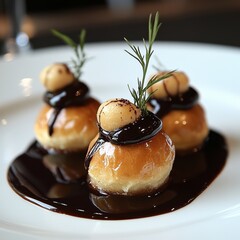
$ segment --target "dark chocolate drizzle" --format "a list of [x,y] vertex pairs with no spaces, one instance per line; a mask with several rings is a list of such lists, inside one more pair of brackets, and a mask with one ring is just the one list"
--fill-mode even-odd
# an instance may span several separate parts
[[117,145],[123,145],[139,143],[150,139],[156,135],[162,128],[162,123],[160,119],[154,114],[150,112],[149,111],[147,115],[143,115],[134,122],[127,125],[114,131],[107,131],[103,129],[99,126],[99,137],[93,146],[88,153],[85,159],[85,167],[88,168],[92,157],[97,150],[98,152],[98,150],[104,142],[110,142]]
[[73,83],[70,84],[64,88],[54,92],[49,92],[49,91],[44,94],[44,101],[49,105],[55,109],[55,111],[53,111],[52,115],[49,120],[48,124],[49,128],[49,135],[52,136],[53,132],[54,124],[58,116],[63,108],[65,108],[73,106],[78,106],[84,104],[85,100],[89,97],[89,89],[86,84],[75,79]]
[[101,135],[108,141],[113,143],[115,144],[122,145],[138,143],[149,139],[156,135],[162,128],[162,123],[160,119],[154,114],[152,112],[148,112],[148,114],[143,116],[143,115],[134,122],[127,125],[114,131],[110,132],[100,128]]
[[169,96],[165,99],[163,100],[152,98],[150,98],[149,102],[150,104],[153,108],[152,112],[156,114],[159,118],[161,118],[167,114],[169,112],[174,109],[189,109],[193,107],[198,101],[199,97],[198,93],[194,88],[190,87],[187,91],[177,96]]
[[54,110],[51,115],[48,122],[48,130],[49,136],[52,136],[53,132],[54,125],[57,118],[61,110],[60,108],[58,109],[54,109]]
[[48,104],[54,108],[59,109],[68,107],[73,106],[78,106],[82,104],[84,100],[88,97],[89,89],[86,84],[75,79],[74,82],[68,85],[62,89],[54,92],[49,92],[49,91],[44,94],[44,101]]
[[[222,170],[226,162],[228,151],[225,139],[218,132],[210,131],[207,139],[202,148],[196,152],[189,153],[188,155],[176,155],[173,167],[167,184],[152,195],[132,196],[105,195],[94,192],[88,186],[87,179],[83,168],[83,153],[75,153],[75,157],[72,161],[72,155],[56,155],[52,156],[36,142],[31,145],[28,150],[19,156],[11,163],[7,175],[9,183],[13,190],[24,199],[41,207],[55,212],[62,213],[74,216],[92,219],[111,220],[132,219],[136,218],[154,216],[174,211],[189,204],[206,189]],[[82,174],[76,175],[82,170]],[[79,166],[76,168],[77,161]]]

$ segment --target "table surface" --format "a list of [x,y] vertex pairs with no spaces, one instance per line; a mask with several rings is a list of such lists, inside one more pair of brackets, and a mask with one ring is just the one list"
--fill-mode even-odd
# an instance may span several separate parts
[[[93,3],[93,5],[63,8],[59,6],[55,12],[52,7],[45,11],[42,9],[38,11],[27,8],[27,15],[22,28],[29,32],[32,49],[36,49],[63,44],[51,34],[50,29],[55,28],[67,34],[77,40],[80,29],[85,28],[87,31],[87,42],[123,41],[123,38],[126,37],[131,40],[140,40],[144,37],[147,38],[147,24],[149,13],[153,13],[159,11],[162,23],[158,39],[161,41],[171,41],[200,42],[227,45],[236,46],[240,46],[240,31],[237,30],[240,25],[240,1],[236,0],[223,0],[219,1],[213,0],[170,0],[152,1],[135,0],[134,7],[127,9],[111,9],[104,4],[102,0],[100,4]],[[0,20],[0,28],[2,28],[2,33],[0,32],[0,40],[3,33],[3,28]]]

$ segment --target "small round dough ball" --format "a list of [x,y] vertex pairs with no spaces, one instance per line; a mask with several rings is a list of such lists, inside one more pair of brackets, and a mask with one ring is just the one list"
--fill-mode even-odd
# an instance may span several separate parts
[[[187,76],[184,72],[178,71],[173,73],[171,73],[173,74],[169,77],[163,80],[158,82],[150,87],[148,90],[149,93],[153,93],[152,97],[158,99],[164,99],[168,97],[171,97],[176,96],[188,90],[189,86],[189,80]],[[156,74],[159,76],[161,76],[167,73],[168,72],[160,72]]]
[[50,137],[49,132],[49,128],[48,124],[49,120],[55,109],[49,106],[50,105],[45,105],[40,112],[35,123],[35,132],[36,138],[42,146],[46,149],[53,149],[57,151],[62,151],[69,152],[85,150],[87,149],[90,142],[96,135],[98,132],[96,117],[97,110],[99,106],[99,102],[93,99],[94,98],[89,98],[86,103],[87,104],[62,109],[59,114],[54,125],[53,133]]
[[[151,139],[147,141],[135,144],[123,145],[116,145],[109,142],[105,142],[92,157],[88,171],[90,185],[99,191],[117,195],[135,195],[151,193],[155,191],[166,182],[168,178],[173,165],[175,154],[175,149],[169,137],[162,131],[161,131]],[[89,150],[91,148],[98,138],[98,136],[90,143]]]
[[56,63],[55,63],[44,68],[40,74],[40,80],[41,82],[45,87],[47,91],[53,92],[61,89],[73,82],[75,78],[71,71],[69,69],[66,64]]
[[134,104],[129,101],[125,99],[115,99],[109,100],[100,105],[97,114],[97,119],[99,124],[101,128],[107,131],[113,131],[127,125],[136,121],[141,115],[141,110],[134,105]]
[[172,140],[174,144],[177,151],[184,151],[193,149],[202,145],[207,136],[209,131],[203,108],[198,104],[187,110],[173,110],[166,115],[162,119],[163,125],[163,129],[169,136]]

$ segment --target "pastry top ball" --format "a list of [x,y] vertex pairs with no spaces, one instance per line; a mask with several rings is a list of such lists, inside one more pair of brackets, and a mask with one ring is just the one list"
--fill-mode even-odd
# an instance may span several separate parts
[[125,99],[118,98],[110,100],[109,100],[100,105],[100,106],[97,113],[97,120],[101,128],[107,131],[113,131],[136,121],[141,115],[141,110],[134,105],[134,104],[127,100]]
[[[163,99],[169,97],[173,97],[178,95],[187,91],[189,87],[189,80],[187,76],[184,72],[178,71],[176,71],[169,77],[163,80],[158,82],[150,87],[148,90],[149,93],[153,93],[152,96],[154,98],[159,99]],[[161,76],[167,73],[168,72],[161,71],[156,74],[157,76]]]
[[56,64],[52,64],[44,68],[40,74],[40,80],[42,84],[43,84],[47,91],[53,92],[61,89],[73,82],[75,78],[73,74],[67,66],[66,64],[58,63],[54,63]]

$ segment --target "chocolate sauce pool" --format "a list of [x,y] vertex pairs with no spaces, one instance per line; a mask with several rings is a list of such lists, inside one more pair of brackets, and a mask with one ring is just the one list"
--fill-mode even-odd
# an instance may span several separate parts
[[221,135],[214,131],[210,131],[208,138],[203,146],[199,151],[186,155],[176,155],[174,165],[167,184],[160,190],[153,195],[132,197],[106,195],[102,195],[89,189],[86,179],[86,173],[83,166],[85,152],[69,154],[49,154],[35,141],[26,152],[16,158],[10,166],[8,173],[8,179],[9,183],[16,193],[25,199],[35,204],[52,211],[80,217],[92,219],[113,220],[130,219],[153,216],[170,212],[183,207],[191,202],[205,190],[221,171],[225,164],[228,152],[225,140]]

